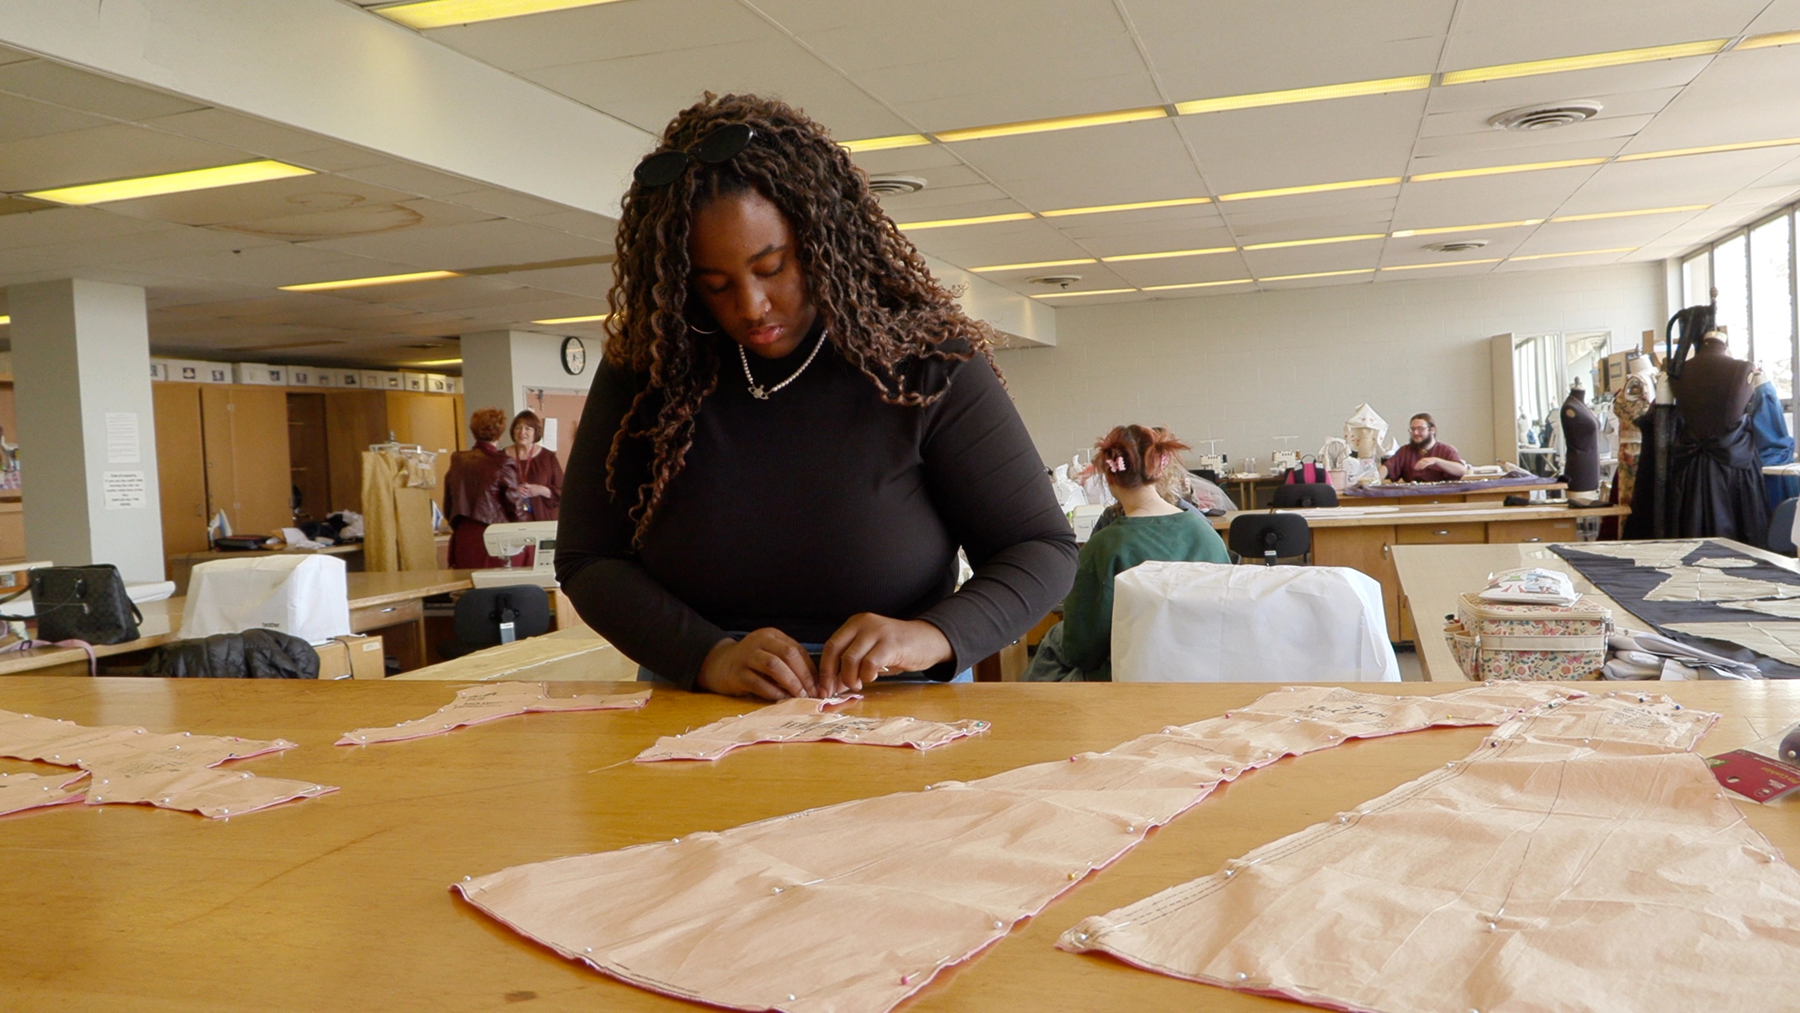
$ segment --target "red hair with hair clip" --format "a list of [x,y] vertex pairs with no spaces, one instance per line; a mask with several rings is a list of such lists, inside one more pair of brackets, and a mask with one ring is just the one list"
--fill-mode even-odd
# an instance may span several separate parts
[[1145,427],[1136,424],[1116,427],[1095,443],[1095,468],[1113,484],[1128,489],[1154,484],[1180,452],[1191,449],[1163,427]]

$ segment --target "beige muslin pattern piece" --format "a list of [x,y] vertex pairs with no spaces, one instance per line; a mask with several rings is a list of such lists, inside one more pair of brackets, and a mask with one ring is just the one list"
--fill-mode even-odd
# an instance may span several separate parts
[[1718,603],[1721,608],[1734,610],[1755,612],[1779,618],[1800,619],[1800,600],[1793,599],[1783,600],[1754,600]]
[[1728,641],[1786,664],[1800,666],[1800,622],[1753,622],[1731,623],[1694,622],[1665,624],[1667,629],[1698,636]]
[[617,850],[514,867],[453,885],[476,908],[555,951],[644,989],[733,1009],[800,1011],[886,1011],[922,987],[941,969],[970,958],[1092,872],[1130,852],[1147,832],[1203,800],[1218,784],[1285,756],[1329,748],[1351,738],[1381,736],[1439,725],[1491,725],[1582,692],[1552,683],[1493,683],[1437,696],[1383,696],[1321,686],[1291,687],[1224,716],[1164,729],[1105,751],[1022,767],[987,778],[838,804],[732,828]]
[[1682,560],[1706,543],[1699,540],[1681,540],[1677,541],[1654,541],[1602,543],[1594,542],[1562,543],[1557,546],[1582,553],[1629,560],[1638,566],[1654,568],[1674,568],[1682,566]]
[[86,788],[69,789],[70,785],[87,777],[86,771],[63,771],[47,775],[28,772],[0,773],[0,816],[31,809],[83,801]]
[[1718,716],[1679,708],[1665,697],[1617,693],[1566,704],[1501,728],[1466,757],[1320,824],[1253,850],[1217,872],[1076,925],[1057,944],[1066,950],[1108,953],[1135,966],[1186,979],[1338,1009],[1409,1013],[1506,1010],[1756,1011],[1792,1010],[1800,925],[1800,874],[1741,816],[1692,747]]
[[852,694],[826,700],[799,697],[762,707],[742,715],[727,717],[679,736],[665,736],[635,757],[635,762],[645,763],[672,760],[715,760],[736,748],[759,743],[797,743],[830,741],[861,745],[904,746],[927,750],[988,729],[989,723],[981,720],[962,720],[948,723],[921,720],[910,717],[866,717],[828,712],[827,708],[840,707],[862,698]]
[[445,733],[453,729],[529,713],[643,708],[651,695],[650,691],[611,695],[583,695],[554,698],[547,695],[547,684],[540,682],[501,682],[466,687],[458,691],[454,700],[431,715],[389,727],[360,728],[346,733],[336,744],[342,746],[363,745],[414,739]]
[[[194,811],[213,819],[240,815],[297,798],[310,798],[338,790],[334,787],[306,781],[262,777],[237,769],[217,769],[216,765],[294,748],[296,743],[283,739],[262,741],[185,733],[155,733],[133,726],[83,726],[73,722],[0,711],[0,755],[81,768],[90,776],[85,788],[87,804],[148,803],[161,808]],[[48,798],[55,792],[39,792]]]
[[1718,602],[1738,600],[1800,598],[1800,586],[1733,576],[1722,570],[1695,566],[1659,570],[1669,578],[1645,595],[1645,601],[1689,601]]

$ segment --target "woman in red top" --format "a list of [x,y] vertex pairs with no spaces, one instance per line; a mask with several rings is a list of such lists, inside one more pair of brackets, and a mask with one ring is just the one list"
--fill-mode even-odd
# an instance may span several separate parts
[[487,568],[503,565],[503,560],[488,555],[483,535],[488,525],[518,520],[522,514],[517,462],[501,451],[494,442],[500,435],[506,418],[497,408],[482,408],[471,415],[470,430],[477,443],[471,449],[454,453],[445,480],[445,513],[452,527],[449,561],[451,568]]
[[526,513],[520,520],[541,521],[558,520],[564,472],[556,453],[545,449],[541,444],[544,428],[541,418],[529,409],[516,414],[511,426],[512,444],[505,452],[514,461],[517,468],[520,492],[526,497]]

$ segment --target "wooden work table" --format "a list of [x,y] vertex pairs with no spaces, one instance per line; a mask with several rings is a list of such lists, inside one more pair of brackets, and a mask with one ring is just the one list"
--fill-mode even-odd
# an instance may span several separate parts
[[[1570,574],[1577,590],[1613,612],[1614,623],[1646,631],[1655,629],[1595,587],[1581,573],[1546,545],[1515,545],[1399,546],[1394,553],[1395,568],[1410,614],[1420,617],[1416,646],[1424,679],[1431,681],[1466,681],[1441,633],[1444,616],[1457,612],[1460,595],[1485,589],[1489,573],[1525,567],[1540,567]],[[1708,539],[1793,571],[1800,572],[1800,561],[1728,539]]]
[[[1533,543],[1578,540],[1577,518],[1628,515],[1628,507],[1571,508],[1560,503],[1507,507],[1485,503],[1419,504],[1356,503],[1335,507],[1292,511],[1305,516],[1312,533],[1312,563],[1355,568],[1382,584],[1389,639],[1396,643],[1415,639],[1413,628],[1405,613],[1393,561],[1393,548],[1404,545]],[[1235,518],[1267,511],[1236,511],[1211,520],[1223,537]]]
[[[531,715],[370,749],[331,745],[345,730],[420,717],[452,699],[452,683],[23,678],[0,680],[0,708],[89,723],[137,723],[156,730],[292,739],[300,748],[243,765],[253,773],[339,785],[339,793],[222,821],[138,806],[64,807],[0,818],[0,889],[10,915],[0,924],[0,1008],[147,1011],[321,1010],[363,1007],[402,1011],[527,1010],[707,1010],[623,985],[525,940],[452,897],[451,882],[515,865],[636,845],[950,779],[966,780],[1115,745],[1168,724],[1212,717],[1277,688],[1242,684],[993,684],[874,687],[864,713],[992,721],[986,734],[928,752],[819,743],[752,747],[715,762],[644,767],[626,761],[657,738],[749,709],[748,702],[658,689],[645,710]],[[1476,749],[1486,729],[1439,729],[1362,742],[1276,763],[1220,790],[966,964],[943,973],[901,1012],[971,1010],[1299,1010],[1291,1003],[1185,982],[1052,947],[1070,925],[1220,868],[1226,860],[1354,806]],[[1700,746],[1705,755],[1739,747],[1800,719],[1800,684],[1703,682],[1655,686],[1686,705],[1725,713]],[[1748,821],[1790,856],[1800,855],[1800,809],[1739,803]],[[1440,693],[1445,686],[1361,683],[1363,693]],[[637,690],[634,685],[559,684],[557,693]]]
[[[432,570],[346,574],[352,633],[376,633],[403,625],[408,626],[416,656],[412,668],[424,662],[423,598],[473,587],[468,570]],[[143,620],[138,639],[118,644],[94,646],[94,653],[101,658],[153,649],[178,639],[184,596],[140,604]],[[68,675],[87,674],[87,656],[81,649],[52,647],[0,653],[0,676],[34,672]]]

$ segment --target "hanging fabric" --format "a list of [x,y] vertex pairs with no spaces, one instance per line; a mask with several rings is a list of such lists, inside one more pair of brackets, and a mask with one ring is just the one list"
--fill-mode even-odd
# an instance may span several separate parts
[[438,569],[432,520],[432,489],[436,488],[435,453],[391,443],[374,445],[363,454],[364,568],[371,572]]

